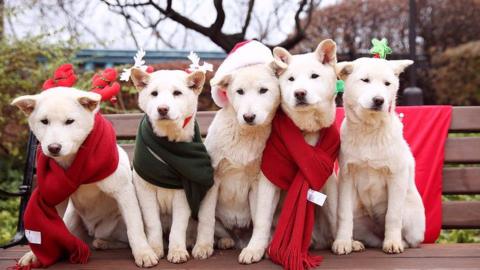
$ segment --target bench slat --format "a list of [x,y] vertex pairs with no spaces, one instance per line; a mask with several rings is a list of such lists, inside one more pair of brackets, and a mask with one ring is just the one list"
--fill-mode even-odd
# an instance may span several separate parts
[[480,201],[448,201],[442,203],[442,229],[475,229],[480,228]]
[[[347,269],[351,270],[364,269],[380,269],[384,270],[395,269],[478,269],[480,257],[480,244],[424,244],[419,248],[406,249],[403,253],[394,255],[386,254],[380,249],[368,249],[363,252],[357,252],[344,256],[335,255],[329,250],[311,251],[315,254],[323,256],[324,260],[318,269]],[[179,269],[207,269],[216,270],[220,269],[241,270],[282,270],[280,266],[273,264],[269,259],[264,259],[260,262],[248,265],[242,265],[238,263],[239,250],[215,250],[213,256],[206,260],[198,260],[192,259],[181,265],[169,263],[166,259],[162,259],[154,269],[170,270]],[[87,264],[81,264],[73,265],[64,260],[50,267],[49,270],[71,269],[90,270],[94,269],[123,270],[138,270],[133,261],[130,249],[117,249],[115,250],[93,250],[92,255]],[[0,250],[0,269],[6,269],[16,264],[16,260],[29,250],[27,246]]]
[[445,162],[450,163],[480,163],[480,137],[456,137],[452,138],[448,138],[446,142],[445,149]]
[[[443,168],[443,194],[480,194],[480,167],[458,167],[453,168]],[[134,144],[121,144],[129,156],[130,160],[133,160]]]
[[[468,106],[464,107],[453,107],[452,118],[450,129],[450,131],[459,132],[480,132],[480,106]],[[113,122],[114,126],[117,131],[118,137],[123,138],[131,138],[135,136],[138,125],[143,113],[136,113],[132,114],[110,114],[104,115]],[[214,111],[201,111],[197,113],[197,118],[201,126],[202,132],[205,135],[208,127],[216,112]]]
[[443,168],[443,194],[480,194],[480,167],[457,167],[453,168]]
[[480,132],[480,106],[463,106],[461,107],[453,107],[452,115],[452,119],[450,129],[450,131],[461,132]]

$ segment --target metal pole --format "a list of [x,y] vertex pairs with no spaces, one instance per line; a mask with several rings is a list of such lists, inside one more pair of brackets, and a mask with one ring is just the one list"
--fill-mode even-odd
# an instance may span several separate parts
[[410,59],[414,61],[415,62],[410,68],[410,86],[415,88],[416,84],[416,50],[416,1],[414,0],[409,0],[409,45]]
[[414,61],[414,63],[409,69],[409,82],[410,86],[404,90],[402,98],[402,105],[423,105],[423,94],[421,89],[416,86],[416,68],[417,64],[416,49],[416,0],[409,0],[409,45],[410,59]]

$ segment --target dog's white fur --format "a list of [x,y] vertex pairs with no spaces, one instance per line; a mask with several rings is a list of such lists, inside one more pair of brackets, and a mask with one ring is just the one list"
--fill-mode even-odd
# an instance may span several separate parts
[[[207,225],[210,232],[207,237],[200,235],[200,226],[196,246],[208,246],[213,249],[213,236],[215,228],[215,235],[220,238],[217,244],[218,248],[225,249],[243,245],[239,242],[235,243],[234,236],[229,233],[233,230],[239,230],[248,229],[255,212],[255,200],[262,153],[271,130],[271,123],[280,101],[280,93],[277,79],[275,73],[281,63],[272,60],[271,64],[257,64],[241,68],[218,79],[218,86],[225,90],[229,103],[218,111],[209,129],[205,144],[212,159],[212,164],[215,170],[215,184],[208,200],[211,204],[200,215],[208,216],[211,223]],[[254,119],[250,124],[245,121],[244,116],[255,115]],[[215,227],[215,215],[218,221]]]
[[[77,191],[72,195],[64,216],[64,221],[71,232],[84,239],[93,239],[93,247],[99,249],[127,247],[128,242],[131,247],[137,266],[149,267],[157,264],[158,258],[147,243],[141,220],[141,215],[134,187],[132,183],[132,178],[129,160],[127,155],[123,149],[117,146],[119,153],[119,162],[118,167],[114,173],[105,179],[92,184],[81,185]],[[28,115],[28,121],[30,128],[40,142],[44,154],[52,158],[61,166],[66,169],[70,166],[82,144],[94,126],[94,118],[99,109],[100,95],[71,88],[57,87],[48,90],[36,95],[18,97],[11,103],[18,107]],[[20,259],[19,264],[23,266],[30,264],[38,260],[32,252],[28,252]],[[62,145],[59,154],[53,155],[47,147],[52,144]],[[60,205],[59,214],[63,215],[65,208]],[[69,125],[66,120],[74,120]],[[90,158],[95,159],[95,155]]]
[[[423,203],[415,185],[414,174],[415,161],[409,147],[403,136],[403,126],[395,111],[395,100],[399,85],[398,75],[413,62],[409,60],[388,61],[383,59],[361,58],[351,62],[342,62],[337,65],[338,76],[345,80],[344,106],[346,117],[341,126],[341,151],[340,155],[338,227],[336,239],[332,247],[333,252],[337,254],[349,254],[359,243],[351,239],[356,239],[371,247],[383,247],[385,253],[400,253],[407,247],[415,247],[423,241],[425,226],[425,219]],[[380,106],[375,106],[374,98],[385,100]]]
[[[287,67],[281,71],[279,77],[281,93],[281,108],[303,132],[306,142],[311,145],[316,145],[319,139],[319,131],[323,128],[331,126],[335,118],[335,100],[336,94],[335,90],[336,80],[335,68],[336,60],[336,44],[331,40],[325,40],[320,43],[315,51],[311,53],[296,55],[292,55],[284,49],[278,47],[274,49],[274,58],[285,63]],[[248,245],[240,254],[240,262],[248,264],[261,260],[269,243],[270,235],[274,214],[279,200],[280,190],[261,173],[259,183],[253,235]],[[332,173],[322,191],[328,197],[325,206],[316,208],[317,218],[313,238],[314,248],[327,248],[333,241],[336,225],[337,189],[336,177]],[[305,98],[301,105],[295,95],[295,91],[305,91]]]
[[[146,114],[152,124],[154,132],[157,136],[167,137],[169,141],[180,142],[191,142],[194,135],[194,121],[197,110],[198,97],[202,90],[205,80],[205,74],[201,71],[197,71],[190,74],[177,70],[162,70],[149,74],[137,69],[132,69],[132,79],[139,92],[139,106]],[[184,190],[180,189],[168,189],[155,186],[141,178],[134,170],[133,177],[143,215],[148,242],[160,258],[164,256],[162,226],[167,232],[170,227],[169,242],[167,260],[173,263],[181,263],[187,261],[189,257],[187,249],[187,231],[191,213]],[[208,199],[204,199],[200,205],[198,235],[208,234],[210,230],[205,230],[212,222],[203,218],[204,205],[208,203]],[[210,256],[214,250],[203,246],[196,246],[193,251],[194,257]],[[168,114],[163,116],[159,113],[158,108],[168,107]],[[192,117],[191,121],[183,128],[184,122],[187,117]],[[210,190],[207,194],[215,191]]]

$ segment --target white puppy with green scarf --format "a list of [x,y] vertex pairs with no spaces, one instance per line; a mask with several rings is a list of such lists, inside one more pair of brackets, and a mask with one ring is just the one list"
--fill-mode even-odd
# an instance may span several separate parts
[[[139,107],[145,112],[145,116],[140,125],[135,149],[133,177],[143,215],[148,242],[159,257],[163,257],[164,253],[162,227],[170,230],[167,260],[173,263],[181,263],[187,261],[189,257],[187,249],[187,230],[191,215],[196,219],[203,198],[213,184],[213,171],[209,157],[203,144],[195,118],[197,109],[198,97],[202,90],[204,84],[206,71],[197,65],[189,72],[178,70],[161,70],[151,73],[146,72],[146,67],[142,66],[132,67],[131,78],[139,93]],[[198,58],[193,56],[193,61],[198,63]]]

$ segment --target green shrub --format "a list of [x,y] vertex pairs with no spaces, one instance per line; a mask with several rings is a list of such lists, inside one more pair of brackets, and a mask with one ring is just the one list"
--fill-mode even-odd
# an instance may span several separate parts
[[448,49],[442,53],[434,56],[432,60],[433,67],[430,71],[432,86],[436,95],[438,104],[465,105],[480,105],[480,75],[478,71],[480,70],[480,41],[474,41],[452,48]]

